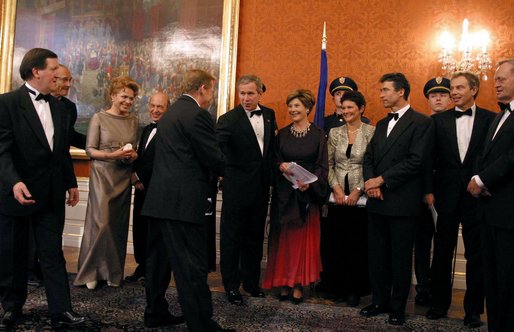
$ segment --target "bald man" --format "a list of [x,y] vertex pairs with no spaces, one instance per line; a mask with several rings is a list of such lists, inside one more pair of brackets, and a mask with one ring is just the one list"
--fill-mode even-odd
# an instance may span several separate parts
[[139,157],[134,163],[131,181],[135,188],[133,215],[133,241],[135,260],[138,265],[135,271],[132,275],[126,277],[125,281],[129,282],[144,281],[146,268],[145,264],[146,260],[147,230],[147,218],[141,215],[141,210],[145,199],[146,193],[152,174],[153,164],[155,153],[155,142],[154,138],[157,131],[157,124],[168,108],[169,98],[164,92],[157,92],[151,96],[148,106],[150,118],[152,122],[144,128],[138,147],[137,152]]
[[80,133],[75,130],[74,126],[77,119],[77,109],[76,104],[67,98],[66,97],[68,94],[72,84],[73,79],[70,71],[65,65],[60,64],[55,73],[56,82],[51,89],[51,95],[55,97],[63,103],[68,111],[69,123],[69,128],[70,145],[81,149],[85,148],[86,139],[86,135]]

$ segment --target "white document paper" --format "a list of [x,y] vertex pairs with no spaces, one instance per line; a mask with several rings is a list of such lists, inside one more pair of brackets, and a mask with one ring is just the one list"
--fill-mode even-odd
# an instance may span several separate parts
[[[363,195],[361,196],[360,196],[356,204],[357,207],[365,207],[367,202],[367,196]],[[333,192],[332,192],[329,197],[329,203],[335,204],[336,202]],[[345,199],[349,198],[347,197],[349,196],[345,195]]]
[[298,189],[297,180],[305,184],[309,184],[314,182],[318,180],[318,177],[301,166],[293,162],[289,162],[288,173],[290,174],[282,173],[285,178],[293,184],[293,188]]

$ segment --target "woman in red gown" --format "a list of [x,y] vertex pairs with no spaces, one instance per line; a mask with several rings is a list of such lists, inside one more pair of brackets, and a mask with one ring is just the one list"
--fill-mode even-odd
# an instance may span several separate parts
[[[296,90],[288,96],[286,102],[292,123],[279,131],[277,136],[275,153],[277,173],[272,201],[271,216],[271,226],[269,238],[268,259],[265,279],[263,283],[263,288],[281,287],[280,292],[280,300],[286,300],[290,296],[293,303],[298,304],[303,301],[303,287],[318,280],[321,269],[320,248],[320,207],[326,196],[327,191],[328,163],[326,138],[323,130],[310,123],[307,117],[316,102],[311,90]],[[292,185],[281,173],[287,173],[291,162],[296,163],[317,176],[318,180],[308,185],[298,181],[296,190]]]

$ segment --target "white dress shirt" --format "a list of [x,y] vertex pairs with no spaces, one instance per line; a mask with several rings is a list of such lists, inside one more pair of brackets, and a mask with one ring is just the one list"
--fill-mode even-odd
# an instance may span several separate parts
[[[475,117],[476,111],[476,106],[474,103],[471,107],[472,111],[472,116],[463,115],[456,119],[456,133],[459,153],[461,162],[463,162],[467,152],[472,133],[473,125]],[[467,110],[463,110],[456,106],[455,111],[460,112],[464,112]]]
[[[263,114],[259,115],[255,114],[251,117],[251,111],[245,111],[245,112],[252,126],[258,142],[261,152],[261,154],[263,154],[264,142],[264,127]],[[258,104],[256,108],[256,109],[252,111],[259,110],[261,110]]]
[[32,90],[36,94],[29,93],[32,102],[36,110],[38,116],[41,122],[47,140],[51,150],[53,151],[54,135],[54,126],[50,108],[49,104],[45,99],[36,100],[36,97],[41,93],[37,89],[33,88],[30,84],[26,82],[25,84],[28,89]]
[[387,138],[393,129],[396,124],[405,113],[410,107],[410,104],[407,104],[407,105],[395,112],[391,112],[393,113],[397,113],[398,115],[398,119],[396,120],[393,118],[390,119],[388,124],[387,133]]

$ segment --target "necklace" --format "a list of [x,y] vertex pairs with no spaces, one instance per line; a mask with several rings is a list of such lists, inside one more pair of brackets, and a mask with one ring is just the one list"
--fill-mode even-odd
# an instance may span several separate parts
[[360,127],[354,130],[350,130],[348,126],[347,128],[348,132],[353,134],[354,133],[358,132],[361,128]]
[[305,137],[310,130],[310,125],[312,124],[309,122],[307,126],[307,127],[302,130],[298,130],[294,129],[294,125],[291,125],[290,130],[291,134],[297,138]]

